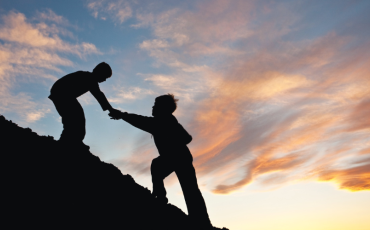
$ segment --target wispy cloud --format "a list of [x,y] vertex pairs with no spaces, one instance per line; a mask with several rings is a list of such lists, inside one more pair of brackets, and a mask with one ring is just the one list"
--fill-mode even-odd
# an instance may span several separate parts
[[[334,181],[342,188],[354,191],[369,189],[369,168],[366,156],[369,148],[368,140],[370,123],[368,122],[369,106],[370,70],[367,64],[370,60],[369,44],[361,30],[348,29],[351,23],[345,25],[331,21],[320,34],[313,34],[304,17],[313,13],[308,10],[303,13],[300,4],[294,6],[283,3],[234,0],[236,1],[203,1],[192,10],[170,9],[158,13],[136,14],[137,23],[132,26],[152,29],[153,38],[142,41],[140,48],[153,58],[153,67],[165,66],[173,72],[145,74],[145,79],[158,89],[176,91],[180,96],[184,89],[198,88],[188,93],[187,116],[192,116],[187,126],[194,137],[191,147],[198,173],[206,180],[210,181],[208,187],[217,193],[229,193],[240,189],[254,181],[265,186],[274,186],[302,180],[315,180]],[[348,22],[368,19],[360,9],[357,15],[346,15]],[[340,4],[329,11],[342,10]]]
[[[361,98],[354,99],[356,94],[365,96],[366,89],[358,86],[355,93],[342,94],[345,92],[352,92],[353,84],[369,84],[362,74],[354,74],[358,72],[363,73],[364,67],[359,63],[350,67],[352,72],[350,81],[341,67],[353,59],[357,59],[357,55],[348,55],[348,51],[340,50],[344,45],[340,37],[329,35],[304,45],[295,46],[296,51],[287,57],[285,52],[282,57],[275,49],[270,49],[267,67],[260,59],[265,60],[266,56],[257,52],[254,61],[248,62],[240,67],[235,66],[216,90],[216,96],[208,98],[201,104],[194,122],[194,131],[200,134],[200,138],[196,152],[198,159],[196,163],[200,171],[206,173],[212,172],[216,175],[215,169],[227,166],[228,162],[243,158],[242,162],[234,163],[234,170],[241,171],[239,178],[235,183],[235,178],[224,178],[223,182],[215,187],[214,192],[219,193],[228,193],[239,189],[264,175],[274,178],[282,172],[287,172],[295,176],[290,176],[290,181],[297,181],[303,178],[308,179],[323,178],[321,170],[314,172],[318,165],[314,160],[322,155],[329,154],[333,151],[328,146],[347,150],[344,155],[335,155],[324,165],[319,165],[326,170],[342,168],[354,173],[346,179],[355,180],[362,177],[362,187],[347,186],[339,172],[333,181],[340,183],[342,188],[353,190],[368,189],[364,184],[369,183],[366,179],[367,172],[353,169],[358,167],[349,162],[337,167],[344,157],[349,157],[354,161],[357,157],[355,149],[351,150],[349,146],[363,143],[366,139],[367,133],[360,134],[352,131],[356,126],[368,130],[367,123],[353,120],[357,113],[356,107],[361,107],[360,114],[366,110]],[[282,75],[289,79],[293,84],[278,80],[284,87],[270,83],[272,78],[274,83],[279,77],[273,74],[269,69],[282,71],[286,73],[299,71],[307,76]],[[263,111],[257,115],[245,113],[245,110]],[[279,180],[267,180],[270,184],[282,182]],[[204,145],[211,137],[216,142]],[[216,137],[210,130],[218,130]],[[338,56],[344,58],[338,63]],[[368,55],[361,62],[369,59]],[[312,175],[307,178],[304,175]],[[353,129],[345,128],[349,126]]]
[[117,0],[113,1],[103,0],[88,0],[87,2],[87,6],[89,10],[91,10],[92,14],[95,18],[99,18],[105,21],[107,17],[111,18],[114,21],[120,24],[124,22],[128,19],[132,17],[133,13],[130,4],[130,2],[126,0]]
[[69,23],[67,19],[62,16],[58,15],[50,9],[48,9],[46,10],[38,13],[38,17],[42,20],[50,21],[54,22],[58,24],[67,25],[69,25]]
[[115,89],[115,96],[111,98],[108,98],[108,100],[112,103],[116,103],[120,104],[128,102],[131,102],[142,98],[148,95],[152,95],[155,93],[151,90],[145,89],[138,87],[121,87],[117,89]]
[[1,113],[8,113],[12,112],[17,114],[24,120],[28,122],[33,122],[38,120],[50,111],[47,106],[41,103],[35,103],[33,98],[25,93],[17,93],[13,92],[13,87],[17,84],[25,79],[34,82],[41,79],[58,79],[51,73],[56,72],[62,72],[60,66],[73,66],[72,61],[60,54],[73,54],[82,57],[91,54],[100,54],[99,50],[93,44],[89,43],[72,44],[62,39],[58,34],[65,31],[64,27],[59,27],[54,24],[49,25],[45,21],[49,21],[61,24],[69,22],[62,17],[57,15],[52,10],[48,10],[39,14],[39,22],[33,23],[28,20],[24,14],[17,12],[10,12],[2,17],[2,23],[0,27],[0,39],[2,42],[0,45],[0,103]]

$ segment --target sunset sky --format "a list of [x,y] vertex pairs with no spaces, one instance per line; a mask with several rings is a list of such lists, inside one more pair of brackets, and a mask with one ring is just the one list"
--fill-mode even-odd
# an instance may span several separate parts
[[[50,135],[58,139],[62,130],[61,120],[48,96],[54,82],[66,74],[80,70],[90,71],[103,60],[112,66],[113,76],[99,86],[114,107],[123,111],[150,116],[155,97],[172,92],[179,99],[178,109],[174,114],[194,138],[189,147],[192,153],[200,187],[206,202],[212,223],[218,227],[226,227],[235,230],[370,230],[370,1],[366,0],[275,0],[189,0],[185,1],[163,0],[69,0],[58,1],[37,0],[1,0],[0,8],[0,114],[24,127],[29,127],[40,135]],[[125,174],[131,174],[136,182],[151,190],[150,163],[158,154],[151,135],[120,121],[111,120],[91,94],[87,93],[79,98],[86,115],[87,134],[84,141],[101,160],[114,164]],[[169,202],[186,211],[186,206],[176,175],[171,175],[165,182],[168,189]]]

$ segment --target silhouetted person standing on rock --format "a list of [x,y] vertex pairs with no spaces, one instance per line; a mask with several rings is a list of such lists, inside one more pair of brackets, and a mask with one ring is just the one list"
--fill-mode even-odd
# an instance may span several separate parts
[[59,141],[77,147],[88,147],[82,142],[86,134],[85,127],[85,118],[83,109],[76,98],[90,91],[100,104],[104,111],[109,110],[112,117],[113,116],[120,113],[120,111],[112,108],[112,107],[99,87],[98,83],[102,83],[112,76],[112,69],[107,63],[103,62],[94,67],[93,72],[82,71],[78,71],[67,75],[57,80],[52,87],[49,99],[53,101],[57,111],[62,118],[63,130]]
[[199,229],[212,229],[204,200],[198,186],[195,170],[192,163],[193,158],[187,146],[192,140],[192,138],[172,114],[177,108],[176,100],[172,94],[159,96],[155,99],[155,103],[152,110],[153,117],[148,117],[127,113],[127,112],[112,116],[115,119],[120,118],[134,126],[147,132],[153,135],[156,146],[160,155],[152,161],[151,168],[153,187],[153,194],[159,202],[167,204],[166,191],[164,185],[163,180],[173,172],[175,172],[181,185],[187,206],[189,216],[196,227],[200,227]]

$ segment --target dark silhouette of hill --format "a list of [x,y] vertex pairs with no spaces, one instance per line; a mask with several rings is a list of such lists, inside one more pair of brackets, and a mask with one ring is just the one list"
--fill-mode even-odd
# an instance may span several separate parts
[[86,149],[75,149],[63,146],[51,136],[39,136],[28,128],[22,128],[0,115],[1,170],[2,168],[1,191],[2,226],[9,223],[12,229],[54,229],[58,228],[73,229],[124,229],[133,230],[140,229],[181,230],[200,229],[189,223],[187,215],[177,207],[171,204],[163,205],[156,203],[149,190],[137,184],[130,175],[124,175],[113,165],[100,161],[99,157],[95,156]]

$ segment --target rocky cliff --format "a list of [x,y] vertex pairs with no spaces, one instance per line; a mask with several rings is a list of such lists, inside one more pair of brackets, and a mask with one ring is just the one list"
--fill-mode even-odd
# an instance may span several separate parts
[[3,227],[6,221],[13,229],[29,229],[33,228],[50,229],[62,228],[69,229],[126,229],[133,230],[140,229],[182,230],[199,229],[188,221],[187,215],[177,207],[170,204],[162,205],[156,203],[149,190],[137,184],[130,175],[124,175],[114,165],[103,162],[86,149],[76,149],[61,145],[50,136],[39,136],[28,128],[22,128],[0,115],[0,144],[2,177],[1,182],[2,200],[1,208],[6,215],[2,216]]

